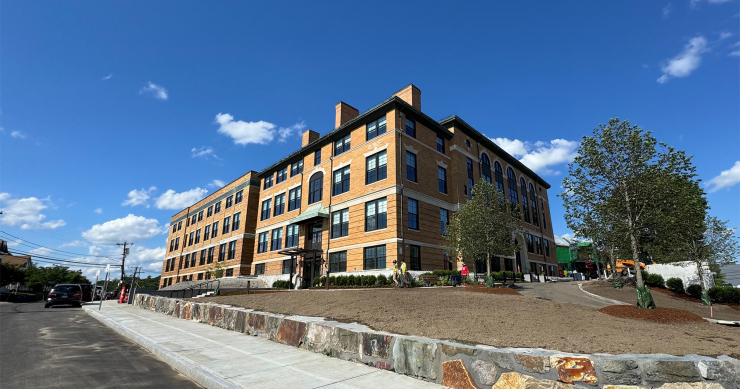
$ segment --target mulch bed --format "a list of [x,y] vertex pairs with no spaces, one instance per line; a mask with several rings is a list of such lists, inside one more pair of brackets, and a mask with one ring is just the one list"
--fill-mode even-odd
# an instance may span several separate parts
[[506,287],[494,287],[490,288],[483,285],[469,285],[465,287],[465,291],[471,292],[484,293],[504,295],[516,295],[521,296],[521,294],[513,289]]
[[612,305],[600,309],[597,311],[613,316],[628,319],[632,319],[643,320],[666,324],[671,323],[704,322],[703,318],[686,310],[671,308],[642,309],[635,306],[627,305]]

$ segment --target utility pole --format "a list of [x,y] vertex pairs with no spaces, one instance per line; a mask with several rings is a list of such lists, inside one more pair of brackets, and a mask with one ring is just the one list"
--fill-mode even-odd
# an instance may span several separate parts
[[120,280],[122,283],[124,278],[125,272],[124,268],[125,264],[125,260],[127,256],[129,253],[129,248],[126,246],[133,246],[134,243],[130,243],[126,241],[123,243],[117,243],[118,246],[122,246],[123,248],[123,254],[121,266],[121,278]]

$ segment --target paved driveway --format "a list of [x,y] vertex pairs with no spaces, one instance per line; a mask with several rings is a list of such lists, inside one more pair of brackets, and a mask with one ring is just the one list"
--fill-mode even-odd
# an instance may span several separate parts
[[196,388],[200,387],[136,344],[121,336],[86,313],[81,308],[57,307],[45,309],[43,303],[15,304],[0,302],[0,386],[4,388],[148,388]]
[[597,309],[604,307],[611,304],[589,296],[578,288],[579,282],[572,281],[570,282],[540,283],[531,283],[517,284],[517,290],[523,295],[530,297],[559,302],[583,305]]

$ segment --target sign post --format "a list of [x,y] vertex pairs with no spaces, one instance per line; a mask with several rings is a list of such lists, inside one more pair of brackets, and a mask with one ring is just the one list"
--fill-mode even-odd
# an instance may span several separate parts
[[108,278],[110,269],[110,265],[107,265],[105,270],[106,272],[104,285],[103,290],[101,294],[101,298],[99,306],[99,310],[103,309],[102,308],[102,303],[104,299],[106,291],[107,291]]
[[93,292],[92,301],[94,302],[95,295],[97,294],[97,284],[100,273],[100,269],[99,268],[96,272],[96,280],[94,284],[93,285]]

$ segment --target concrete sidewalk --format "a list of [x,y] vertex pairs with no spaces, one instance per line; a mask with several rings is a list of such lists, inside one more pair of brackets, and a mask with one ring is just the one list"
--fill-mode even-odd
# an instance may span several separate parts
[[91,315],[148,350],[200,385],[209,388],[334,388],[376,388],[380,387],[429,388],[438,388],[442,386],[356,363],[337,359],[258,338],[194,322],[186,321],[107,300],[100,311],[96,305],[85,305],[85,309]]

